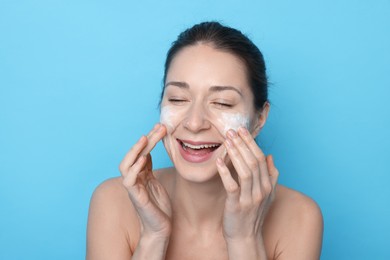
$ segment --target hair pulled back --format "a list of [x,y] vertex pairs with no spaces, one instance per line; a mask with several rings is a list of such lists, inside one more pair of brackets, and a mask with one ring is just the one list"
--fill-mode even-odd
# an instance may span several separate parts
[[163,81],[164,85],[161,96],[161,100],[164,94],[167,73],[171,63],[177,53],[184,48],[187,47],[202,43],[207,44],[211,44],[215,49],[225,51],[238,57],[245,64],[249,84],[254,96],[254,106],[256,110],[261,110],[263,106],[268,100],[268,84],[264,59],[262,54],[255,44],[246,36],[238,30],[230,27],[225,26],[217,22],[202,22],[184,31],[178,36],[177,40],[173,42],[171,47],[168,51],[165,64],[164,75]]

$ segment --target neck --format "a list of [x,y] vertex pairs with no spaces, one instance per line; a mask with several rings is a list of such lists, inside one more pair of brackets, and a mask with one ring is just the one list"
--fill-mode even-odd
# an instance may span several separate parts
[[222,224],[222,220],[226,197],[226,193],[221,180],[218,175],[217,175],[206,183],[197,183],[188,181],[182,178],[180,174],[176,174],[176,178],[174,190],[173,207],[175,223],[179,225],[184,225],[198,229],[206,228],[208,230],[216,230],[221,228]]

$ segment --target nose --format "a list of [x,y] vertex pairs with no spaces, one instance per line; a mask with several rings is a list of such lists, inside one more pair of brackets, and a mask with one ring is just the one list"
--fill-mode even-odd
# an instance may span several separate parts
[[205,108],[204,108],[202,104],[194,104],[196,103],[192,104],[187,113],[187,117],[184,121],[184,127],[190,131],[193,132],[197,132],[208,129],[212,126],[208,118],[207,112]]

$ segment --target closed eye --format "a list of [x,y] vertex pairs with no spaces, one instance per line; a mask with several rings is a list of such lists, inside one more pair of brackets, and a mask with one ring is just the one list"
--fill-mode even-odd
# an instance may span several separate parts
[[232,108],[233,106],[232,104],[219,102],[213,102],[214,105],[219,108]]
[[187,101],[186,99],[174,98],[169,98],[168,101],[174,104],[181,104]]

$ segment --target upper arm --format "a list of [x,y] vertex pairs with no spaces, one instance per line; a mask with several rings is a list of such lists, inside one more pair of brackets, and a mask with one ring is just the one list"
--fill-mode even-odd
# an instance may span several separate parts
[[128,217],[132,215],[128,214],[129,210],[125,208],[131,203],[126,202],[127,196],[123,192],[123,188],[118,181],[112,179],[101,184],[94,192],[91,199],[89,211],[87,231],[87,260],[112,259],[131,259],[131,255],[130,244],[127,229],[128,231],[127,223],[133,221]]
[[294,205],[289,208],[291,214],[287,224],[286,230],[288,230],[280,240],[278,257],[276,259],[281,260],[285,259],[292,260],[309,260],[320,259],[322,245],[323,227],[323,219],[321,211],[317,204],[311,199],[301,194],[300,194],[291,205]]

